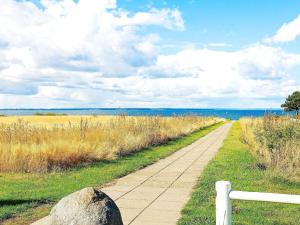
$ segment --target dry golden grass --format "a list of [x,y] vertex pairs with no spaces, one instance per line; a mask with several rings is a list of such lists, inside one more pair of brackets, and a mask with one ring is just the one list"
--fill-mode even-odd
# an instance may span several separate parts
[[81,119],[85,119],[92,123],[97,122],[101,122],[109,120],[115,116],[104,115],[90,116],[67,115],[57,115],[55,116],[10,116],[0,117],[0,123],[10,124],[14,123],[18,123],[21,120],[33,125],[41,125],[45,126],[49,125],[50,127],[54,125],[55,124],[67,124],[71,122],[72,123],[80,123]]
[[269,167],[273,168],[282,175],[289,177],[300,177],[300,121],[290,117],[278,117],[270,115],[261,118],[247,118],[241,119],[241,124],[242,130],[241,137],[244,142],[249,145],[252,152],[260,162]]
[[188,134],[201,128],[215,123],[220,120],[215,118],[190,116],[180,117],[140,117],[118,116],[86,116],[82,117],[78,116],[31,116],[29,117],[6,117],[0,118],[0,172],[45,172],[53,170],[60,170],[85,163],[90,163],[96,160],[108,160],[137,151],[150,146],[166,142],[167,141]]

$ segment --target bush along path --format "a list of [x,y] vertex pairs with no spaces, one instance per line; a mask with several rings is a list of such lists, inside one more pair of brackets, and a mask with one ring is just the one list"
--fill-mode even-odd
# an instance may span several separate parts
[[140,152],[111,161],[102,162],[98,162],[86,167],[78,167],[72,170],[59,173],[41,174],[24,174],[20,173],[0,174],[0,223],[7,225],[20,224],[28,224],[48,214],[52,205],[63,197],[75,191],[88,186],[101,186],[117,178],[124,176],[129,173],[142,168],[162,158],[166,157],[180,149],[194,142],[222,125],[224,123],[220,123],[204,128],[189,135],[170,141],[165,144],[148,148]]

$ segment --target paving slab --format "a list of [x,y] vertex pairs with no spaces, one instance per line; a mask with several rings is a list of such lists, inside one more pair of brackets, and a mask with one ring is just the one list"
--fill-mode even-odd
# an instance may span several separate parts
[[127,225],[176,225],[176,223],[181,216],[181,210],[190,198],[192,192],[202,171],[208,163],[215,155],[221,146],[232,124],[228,122],[190,145],[183,148],[166,158],[158,161],[154,164],[119,179],[103,188],[102,191],[109,195],[116,203],[120,209],[124,224]]

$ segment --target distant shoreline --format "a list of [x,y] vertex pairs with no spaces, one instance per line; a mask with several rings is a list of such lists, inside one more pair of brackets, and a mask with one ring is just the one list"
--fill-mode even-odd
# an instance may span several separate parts
[[66,108],[64,109],[0,109],[0,115],[9,116],[23,116],[48,114],[49,115],[53,114],[54,115],[114,115],[142,116],[180,116],[185,115],[208,116],[219,117],[228,119],[237,120],[242,117],[258,117],[263,116],[267,113],[271,112],[277,115],[283,115],[287,114],[281,109],[203,109],[181,108],[73,108]]
[[280,108],[167,108],[142,108],[124,108],[121,107],[117,108],[0,108],[0,110],[266,110],[264,111],[283,110]]

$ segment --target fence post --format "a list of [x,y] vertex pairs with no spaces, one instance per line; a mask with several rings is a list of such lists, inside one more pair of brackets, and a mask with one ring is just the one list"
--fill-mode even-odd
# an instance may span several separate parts
[[229,196],[229,194],[231,190],[231,183],[227,181],[217,181],[216,184],[217,197],[216,198],[216,225],[231,225],[231,219],[232,209],[231,202]]

